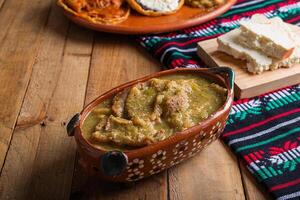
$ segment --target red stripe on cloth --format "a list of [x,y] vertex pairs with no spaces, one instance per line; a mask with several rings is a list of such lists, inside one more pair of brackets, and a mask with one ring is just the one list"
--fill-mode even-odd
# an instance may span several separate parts
[[250,153],[249,155],[252,159],[253,161],[260,160],[252,153]]
[[259,150],[259,153],[262,155],[266,153],[262,150]]
[[[217,20],[212,20],[208,22],[207,22],[204,24],[199,25],[191,28],[187,28],[183,30],[184,33],[189,34],[192,32],[198,31],[209,27],[214,26],[219,23]],[[228,20],[230,20],[229,18]]]
[[228,137],[228,136],[236,134],[242,132],[247,131],[254,128],[265,124],[273,120],[286,116],[290,114],[296,113],[300,111],[300,108],[296,108],[298,109],[291,110],[287,112],[283,113],[282,113],[278,115],[273,116],[267,119],[254,124],[252,124],[248,126],[234,131],[228,132],[223,134],[223,137]]
[[273,191],[282,189],[288,187],[293,186],[299,184],[300,184],[300,178],[289,182],[277,185],[270,188],[269,191]]
[[261,150],[259,151],[253,152],[243,156],[244,158],[249,164],[258,160],[260,160],[264,159],[264,156],[262,156],[266,153],[265,152]]
[[263,158],[260,154],[259,152],[254,152],[254,153],[258,159],[262,159]]
[[296,21],[300,20],[300,15],[296,17],[289,20],[286,20],[286,22],[292,23]]
[[252,161],[247,154],[246,156],[245,154],[244,158],[248,164],[252,163]]
[[249,102],[251,100],[248,98],[243,98],[245,99],[240,99],[236,101],[233,102],[233,105],[245,103]]
[[158,49],[155,53],[155,55],[158,55],[160,52],[161,51],[167,46],[172,45],[179,46],[183,46],[191,43],[196,42],[203,40],[204,40],[212,38],[217,37],[222,34],[214,34],[216,35],[209,36],[198,38],[193,39],[183,43],[171,42],[165,44]]

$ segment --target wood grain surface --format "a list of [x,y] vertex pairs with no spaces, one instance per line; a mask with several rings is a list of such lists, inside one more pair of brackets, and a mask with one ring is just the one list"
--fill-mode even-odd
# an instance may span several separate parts
[[137,78],[159,70],[160,64],[143,50],[132,37],[100,33],[95,32],[81,28],[68,21],[62,14],[53,1],[49,0],[33,0],[29,1],[7,0],[0,2],[0,45],[0,163],[1,167],[0,186],[0,199],[55,199],[95,199],[99,200],[112,199],[133,200],[137,199],[160,200],[172,199],[177,200],[219,199],[224,200],[265,199],[264,192],[259,186],[255,185],[251,177],[241,166],[236,158],[221,141],[216,141],[205,150],[186,162],[161,173],[131,185],[127,185],[104,182],[88,176],[83,173],[78,165],[78,157],[74,140],[66,135],[65,126],[70,117],[103,92],[123,82]]
[[191,199],[196,199],[227,200],[238,199],[240,200],[245,199],[243,189],[241,176],[236,158],[229,151],[219,140],[210,145],[203,151],[199,153],[201,155],[195,157],[180,165],[169,170],[170,199],[178,200]]

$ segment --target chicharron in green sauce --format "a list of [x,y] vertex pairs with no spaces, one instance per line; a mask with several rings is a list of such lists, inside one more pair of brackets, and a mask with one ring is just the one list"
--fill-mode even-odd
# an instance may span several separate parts
[[165,139],[176,133],[198,124],[220,108],[225,103],[227,90],[217,84],[198,76],[183,74],[181,75],[170,75],[152,79],[146,82],[137,84],[132,87],[120,92],[113,97],[101,103],[87,116],[82,127],[83,136],[95,146],[106,150],[117,149],[121,150],[132,149],[148,145]]

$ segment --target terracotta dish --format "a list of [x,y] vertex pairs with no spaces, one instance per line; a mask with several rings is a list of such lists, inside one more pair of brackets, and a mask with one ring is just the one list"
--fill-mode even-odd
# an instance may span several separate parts
[[[68,9],[63,9],[65,15],[72,21],[77,24],[85,27],[91,29],[98,31],[115,33],[126,34],[137,34],[158,33],[167,32],[181,29],[201,24],[215,18],[220,15],[224,13],[228,10],[235,4],[237,0],[227,0],[226,3],[218,7],[211,9],[204,9],[194,8],[183,5],[182,8],[175,13],[170,15],[154,17],[150,16],[144,16],[132,10],[130,14],[126,20],[120,23],[116,24],[104,24],[94,23],[82,17],[75,14]],[[59,0],[59,2],[63,0]],[[61,4],[59,4],[62,8]]]
[[[110,181],[125,182],[129,182],[138,180],[160,172],[189,158],[193,156],[219,137],[223,130],[232,105],[233,99],[234,73],[230,68],[224,67],[217,68],[197,69],[176,69],[159,72],[121,85],[105,93],[97,98],[71,119],[67,126],[67,131],[69,136],[74,136],[77,143],[78,150],[80,155],[80,162],[83,167],[90,175],[97,176]],[[113,96],[117,93],[138,83],[147,81],[153,78],[168,75],[173,75],[175,74],[189,74],[198,75],[204,78],[212,81],[227,89],[227,97],[223,106],[209,117],[197,125],[171,136],[166,139],[144,147],[128,150],[113,150],[109,151],[100,149],[93,146],[82,134],[81,128],[86,118],[93,109],[100,103]]]

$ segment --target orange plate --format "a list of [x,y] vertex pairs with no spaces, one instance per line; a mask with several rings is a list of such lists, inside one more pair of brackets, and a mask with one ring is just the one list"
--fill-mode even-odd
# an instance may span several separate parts
[[95,24],[85,20],[66,11],[64,13],[69,19],[75,23],[88,28],[98,31],[125,34],[140,34],[155,33],[159,33],[177,30],[197,25],[208,21],[222,14],[228,10],[231,6],[235,4],[237,0],[228,0],[227,3],[213,10],[209,11],[205,11],[201,9],[193,8],[187,6],[183,6],[177,13],[167,16],[151,17],[144,16],[137,13],[132,9],[130,15],[127,20],[121,23],[113,25],[99,24]]

